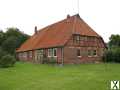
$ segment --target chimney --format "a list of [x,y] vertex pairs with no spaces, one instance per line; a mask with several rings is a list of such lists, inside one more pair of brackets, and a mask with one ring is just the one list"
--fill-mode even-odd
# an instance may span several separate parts
[[37,34],[37,27],[36,25],[34,30],[35,34]]
[[70,17],[69,13],[67,16],[67,19],[71,18]]

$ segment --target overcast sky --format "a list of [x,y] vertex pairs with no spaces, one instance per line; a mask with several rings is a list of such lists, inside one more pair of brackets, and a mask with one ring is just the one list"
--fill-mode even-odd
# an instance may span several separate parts
[[67,14],[73,15],[79,12],[80,17],[94,29],[97,33],[103,37],[106,42],[108,41],[111,34],[120,34],[120,0],[79,0],[79,10],[78,7],[78,0],[0,0],[0,29],[4,30],[5,31],[7,27],[16,27],[20,29],[22,31],[28,34],[32,35],[34,32],[34,26],[37,26],[39,30],[40,29],[46,26],[66,18]]

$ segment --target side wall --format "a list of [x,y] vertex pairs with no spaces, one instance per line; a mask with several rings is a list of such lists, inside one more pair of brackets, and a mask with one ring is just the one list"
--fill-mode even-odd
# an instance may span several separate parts
[[[72,36],[71,38],[65,46],[64,49],[64,63],[74,64],[83,63],[87,63],[100,62],[102,61],[102,57],[104,53],[105,47],[104,48],[104,44],[101,39],[102,38],[95,38],[95,39],[94,41],[84,40],[80,40],[80,43],[74,43],[73,38]],[[96,54],[98,55],[92,56],[88,56],[88,50],[96,50]],[[78,48],[80,51],[81,56],[77,56],[77,52]]]
[[[56,53],[56,57],[52,57],[48,56],[48,49],[52,49],[53,48],[44,49],[35,50],[31,51],[21,52],[17,53],[17,55],[16,55],[19,60],[21,61],[25,61],[37,63],[41,63],[44,61],[42,60],[46,60],[45,59],[49,61],[53,58],[55,59],[58,64],[61,64],[62,62],[63,57],[62,52],[63,48],[62,50],[62,47],[58,47],[58,49],[56,46],[57,52]],[[42,50],[42,52],[40,51]],[[44,58],[44,56],[45,56],[45,57]]]

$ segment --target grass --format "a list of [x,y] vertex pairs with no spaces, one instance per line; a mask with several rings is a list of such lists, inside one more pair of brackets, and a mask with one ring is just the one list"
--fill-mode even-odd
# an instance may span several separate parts
[[15,66],[16,67],[6,68],[0,68],[0,90],[110,90],[110,81],[113,80],[120,80],[120,64],[88,64],[70,65],[66,65],[63,67],[58,66],[46,65],[35,64],[29,63],[17,62]]

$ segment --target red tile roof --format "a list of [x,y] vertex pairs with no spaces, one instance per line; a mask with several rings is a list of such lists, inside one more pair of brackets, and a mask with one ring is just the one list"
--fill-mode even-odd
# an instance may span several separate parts
[[89,36],[92,36],[101,37],[83,21],[78,14],[73,16],[72,16],[65,19],[54,24],[48,26],[38,31],[37,34],[35,34],[23,44],[21,46],[16,52],[26,51],[31,50],[42,48],[56,47],[60,46],[64,46],[65,44],[70,38],[72,34],[77,34]]

